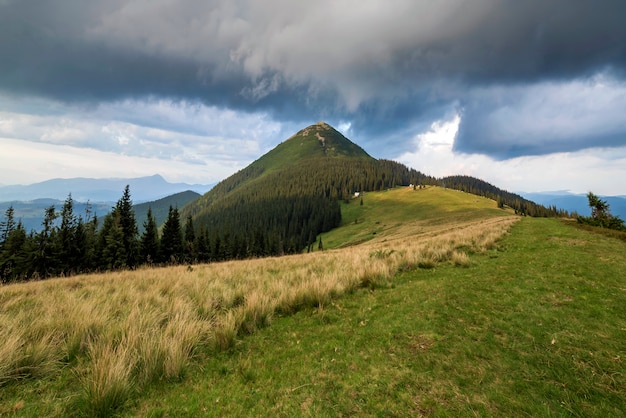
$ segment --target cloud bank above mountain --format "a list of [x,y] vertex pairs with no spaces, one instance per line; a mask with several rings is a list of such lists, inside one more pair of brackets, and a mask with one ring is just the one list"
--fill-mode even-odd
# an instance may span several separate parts
[[414,137],[429,130],[432,123],[460,119],[452,150],[457,154],[479,154],[497,162],[524,157],[611,149],[620,154],[626,145],[626,124],[622,113],[626,103],[626,2],[616,1],[567,0],[512,2],[498,0],[388,1],[223,1],[157,0],[62,1],[6,0],[0,4],[0,138],[85,148],[144,158],[165,158],[208,166],[224,164],[236,170],[305,125],[320,120],[347,127],[346,134],[375,156],[391,158],[415,151]]

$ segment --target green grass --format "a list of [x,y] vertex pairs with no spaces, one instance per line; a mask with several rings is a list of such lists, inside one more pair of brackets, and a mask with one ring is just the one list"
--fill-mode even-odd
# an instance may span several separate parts
[[361,197],[352,199],[348,204],[342,203],[342,226],[321,235],[325,249],[345,247],[373,240],[380,242],[399,236],[413,236],[417,238],[421,235],[430,233],[435,230],[440,231],[443,225],[452,228],[458,223],[464,223],[471,220],[479,220],[513,213],[497,208],[496,201],[449,189],[430,186],[415,190],[411,187],[401,187],[381,192],[370,192],[362,195],[363,205],[360,204]]
[[[277,170],[281,170],[292,165],[300,164],[311,159],[315,159],[331,157],[346,157],[351,159],[370,160],[375,160],[362,149],[329,126],[322,124],[316,124],[300,131],[251,164],[254,166],[261,166],[265,168],[264,176]],[[324,138],[324,145],[323,147],[320,138]]]
[[[461,237],[460,225],[487,232],[494,218],[511,213],[497,208],[494,201],[435,187],[420,190],[402,188],[365,195],[362,207],[358,198],[342,208],[344,225],[324,235],[324,248],[348,246],[367,241],[367,245],[293,257],[194,266],[193,273],[184,268],[158,269],[27,284],[0,289],[0,319],[5,325],[24,328],[24,349],[0,353],[0,359],[17,359],[21,376],[7,375],[11,382],[0,382],[0,416],[74,416],[78,415],[173,416],[468,416],[623,416],[626,410],[626,312],[625,241],[577,228],[575,223],[556,220],[523,218],[497,246],[481,246],[475,232]],[[444,239],[466,257],[428,264],[427,269],[412,261],[392,276],[363,287],[351,286],[347,292],[332,292],[314,303],[304,302],[268,313],[264,307],[280,293],[262,293],[288,277],[303,275],[303,283],[312,283],[327,275],[348,271],[351,278],[393,259],[408,256],[412,245],[434,254],[441,250],[431,238]],[[250,327],[221,327],[212,340],[196,342],[209,328],[232,319]],[[80,317],[85,323],[65,345],[57,341]],[[152,347],[154,327],[141,327],[141,322],[158,324],[166,340]],[[14,319],[23,312],[35,315],[25,328]],[[67,302],[77,295],[93,302],[72,308]],[[67,321],[53,322],[54,305],[67,314]],[[235,286],[221,298],[212,289],[218,285]],[[246,293],[236,286],[237,282],[261,283]],[[294,295],[305,299],[317,296],[315,285],[312,292]],[[162,303],[168,306],[163,312],[146,308]],[[129,308],[135,314],[117,324]],[[257,308],[238,318],[248,304]],[[94,296],[103,292],[110,306]],[[98,316],[96,311],[112,309],[110,315]]]
[[582,231],[554,219],[526,219],[516,224],[497,250],[474,256],[468,269],[446,264],[429,270],[420,269],[399,274],[390,288],[363,289],[322,308],[302,311],[290,317],[274,318],[272,326],[240,340],[233,349],[206,360],[184,382],[153,387],[127,414],[146,416],[398,416],[623,416],[626,411],[626,303],[626,279],[622,271],[626,261],[626,246],[621,241]]

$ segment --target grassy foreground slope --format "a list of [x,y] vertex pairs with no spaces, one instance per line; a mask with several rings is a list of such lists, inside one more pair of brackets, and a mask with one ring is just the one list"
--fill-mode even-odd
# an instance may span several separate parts
[[326,248],[362,242],[352,247],[287,257],[94,275],[0,287],[0,415],[17,416],[123,415],[132,416],[210,416],[471,415],[522,416],[535,415],[620,416],[625,410],[626,307],[624,303],[626,243],[580,230],[555,219],[521,219],[497,208],[495,202],[451,190],[401,188],[365,195],[363,207],[357,198],[344,208],[344,226],[322,237]]
[[[464,223],[439,224],[439,232],[417,238],[407,234],[378,243],[371,242],[349,248],[284,257],[154,269],[142,269],[10,285],[0,288],[0,415],[11,413],[24,416],[106,416],[122,411],[141,399],[145,392],[170,382],[185,381],[189,373],[221,353],[235,349],[239,342],[277,319],[303,310],[328,306],[334,301],[363,287],[371,289],[392,286],[397,272],[450,262],[460,266],[469,265],[468,252],[487,251],[518,218],[496,210],[488,217]],[[418,213],[420,194],[414,193],[402,198],[403,206],[413,206]],[[384,193],[402,195],[404,188]]]
[[390,288],[363,289],[326,305],[275,321],[272,326],[240,341],[231,351],[205,361],[184,383],[154,388],[129,415],[166,416],[431,416],[623,416],[626,411],[626,279],[622,271],[626,261],[625,243],[577,229],[558,220],[525,218],[515,225],[497,249],[472,257],[468,269],[446,264],[430,270],[419,269],[398,274]]

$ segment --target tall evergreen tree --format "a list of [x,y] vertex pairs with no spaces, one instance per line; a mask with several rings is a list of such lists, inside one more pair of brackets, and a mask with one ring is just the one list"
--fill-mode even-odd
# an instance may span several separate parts
[[122,240],[125,251],[124,260],[124,264],[128,267],[133,267],[136,265],[138,258],[138,240],[137,242],[138,228],[136,222],[135,214],[132,206],[132,202],[130,192],[129,185],[126,185],[122,198],[117,203],[115,209],[119,216],[119,225],[122,230]]
[[195,233],[192,216],[188,214],[186,221],[184,231],[184,252],[186,262],[193,262],[196,258],[196,252],[194,247],[196,239],[195,238]]
[[121,268],[128,267],[125,263],[127,259],[125,251],[124,240],[124,232],[120,220],[120,216],[117,211],[113,211],[105,216],[102,229],[99,234],[98,257],[98,265],[101,269],[108,270],[116,270]]
[[70,193],[64,203],[61,212],[61,223],[57,237],[58,259],[58,265],[57,270],[64,272],[74,272],[78,270],[78,264],[79,260],[78,256],[80,251],[76,237],[78,222],[77,218],[74,214],[73,209],[73,200]]
[[183,237],[178,209],[173,207],[170,204],[167,221],[164,222],[161,241],[161,260],[164,262],[170,262],[177,263],[181,261],[183,256]]
[[143,225],[144,229],[141,239],[141,262],[150,264],[157,261],[159,254],[159,243],[158,230],[155,218],[154,218],[151,207],[148,207],[147,218]]
[[42,229],[36,238],[37,243],[36,250],[33,259],[35,272],[42,278],[45,278],[55,274],[58,263],[55,257],[56,253],[55,244],[55,232],[54,221],[57,219],[58,215],[53,204],[45,210],[44,219],[42,223]]
[[96,256],[97,252],[98,234],[99,218],[95,215],[90,219],[90,214],[86,216],[88,220],[83,224],[84,238],[85,243],[81,253],[81,262],[84,271],[91,271],[97,269],[97,261]]
[[0,224],[0,250],[8,238],[10,234],[16,227],[16,223],[14,217],[14,209],[11,204],[7,209],[5,213],[5,219]]
[[201,225],[198,232],[195,237],[194,247],[198,261],[203,262],[209,261],[210,257],[210,251],[208,233],[207,228],[204,227],[204,225]]

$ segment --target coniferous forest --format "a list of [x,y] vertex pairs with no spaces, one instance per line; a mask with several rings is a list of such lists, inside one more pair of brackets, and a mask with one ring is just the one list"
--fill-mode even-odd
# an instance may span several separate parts
[[497,201],[499,207],[511,207],[520,215],[539,216],[569,216],[555,207],[547,208],[505,191],[481,180],[466,176],[456,176],[437,179],[393,161],[375,159],[326,124],[318,124],[305,129],[247,167],[224,180],[203,196],[180,209],[170,206],[167,218],[162,225],[158,225],[150,209],[141,229],[137,224],[128,185],[110,213],[101,219],[91,214],[89,208],[83,213],[77,214],[70,194],[59,211],[53,206],[47,208],[40,232],[26,231],[20,220],[15,219],[13,208],[7,210],[0,224],[0,279],[3,283],[59,276],[133,268],[144,265],[167,265],[292,254],[311,250],[319,234],[339,226],[341,222],[341,202],[349,203],[356,192],[378,191],[412,184],[416,187],[432,185],[454,189],[490,198]]

